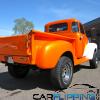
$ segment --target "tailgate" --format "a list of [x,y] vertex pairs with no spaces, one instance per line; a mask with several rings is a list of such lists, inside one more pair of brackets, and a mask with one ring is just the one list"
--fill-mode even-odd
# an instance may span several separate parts
[[19,60],[14,62],[20,62],[19,59],[19,57],[23,60],[22,56],[23,57],[29,57],[29,56],[31,53],[31,51],[29,51],[28,42],[28,35],[26,34],[27,35],[22,35],[7,37],[0,37],[0,60],[1,62],[3,58],[4,61],[5,58],[4,57],[8,56],[12,56],[14,59]]

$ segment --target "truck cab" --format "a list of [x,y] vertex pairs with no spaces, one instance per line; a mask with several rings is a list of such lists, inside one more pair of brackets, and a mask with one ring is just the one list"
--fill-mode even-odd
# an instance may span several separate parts
[[[69,39],[74,38],[75,39],[75,43],[73,43],[73,46],[75,46],[75,50],[76,58],[78,58],[78,59],[83,57],[84,50],[86,45],[88,42],[88,38],[87,38],[83,25],[80,23],[81,22],[75,19],[69,19],[67,20],[62,20],[54,22],[51,22],[45,25],[45,32],[47,32],[60,35],[67,37],[71,38]],[[68,41],[71,42],[73,41]]]

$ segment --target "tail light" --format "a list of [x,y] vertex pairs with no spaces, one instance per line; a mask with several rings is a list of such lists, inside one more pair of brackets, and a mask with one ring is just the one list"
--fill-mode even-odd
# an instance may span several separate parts
[[31,54],[31,44],[32,36],[30,32],[27,36],[27,50],[28,54]]

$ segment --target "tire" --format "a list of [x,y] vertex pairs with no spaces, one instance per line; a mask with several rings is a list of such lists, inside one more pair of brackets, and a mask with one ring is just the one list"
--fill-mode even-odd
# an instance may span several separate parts
[[13,65],[12,64],[8,65],[8,71],[11,76],[15,78],[20,78],[18,79],[23,78],[28,74],[29,70],[28,66],[17,65]]
[[90,62],[90,67],[91,69],[99,67],[98,66],[99,61],[97,55],[97,51],[95,51],[93,57],[92,61],[91,59]]
[[71,58],[64,56],[62,56],[58,62],[57,66],[55,68],[51,70],[51,80],[54,86],[58,89],[63,89],[67,88],[70,84],[72,80],[73,74],[73,60],[72,62]]

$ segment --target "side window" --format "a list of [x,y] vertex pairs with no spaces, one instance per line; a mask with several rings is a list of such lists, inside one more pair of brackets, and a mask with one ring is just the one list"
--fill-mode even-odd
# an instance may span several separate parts
[[79,31],[78,24],[77,22],[73,22],[72,25],[72,32],[78,32]]
[[84,29],[82,24],[80,24],[80,32],[84,34]]

